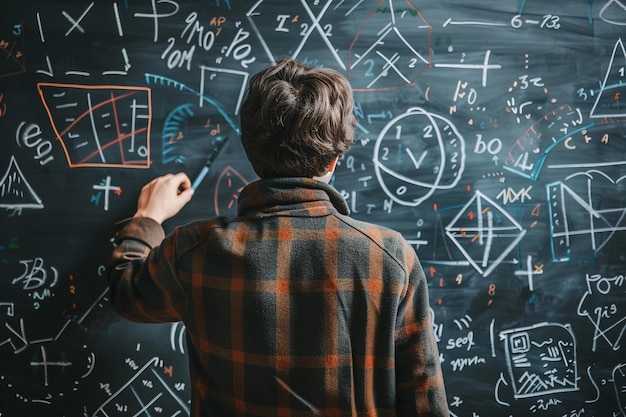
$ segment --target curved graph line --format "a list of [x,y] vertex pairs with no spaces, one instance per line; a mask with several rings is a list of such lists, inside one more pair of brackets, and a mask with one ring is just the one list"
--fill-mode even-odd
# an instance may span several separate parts
[[623,16],[625,20],[620,22],[621,21],[613,20],[607,18],[608,13],[605,14],[606,10],[612,5],[615,5],[616,10],[620,9],[624,10],[626,7],[621,1],[617,0],[610,0],[600,9],[599,14],[600,19],[607,23],[619,26],[626,26],[626,16]]
[[164,122],[162,132],[162,160],[163,164],[167,164],[171,162],[181,163],[184,162],[184,156],[180,155],[168,155],[175,150],[175,146],[172,146],[172,138],[177,136],[180,130],[180,121],[194,116],[193,108],[193,104],[187,103],[177,107],[169,113]]
[[623,403],[624,398],[624,394],[623,387],[618,387],[618,383],[615,381],[618,381],[620,375],[623,379],[625,373],[626,363],[619,364],[613,369],[612,376],[614,388],[618,403],[619,408],[623,416],[626,411],[626,404]]
[[539,119],[520,136],[516,140],[507,153],[504,163],[503,168],[513,173],[532,180],[537,180],[549,153],[557,146],[568,138],[583,131],[593,128],[596,124],[592,122],[582,126],[582,116],[579,109],[566,104],[547,113]]
[[198,97],[205,102],[206,102],[215,107],[215,108],[237,134],[237,135],[241,135],[239,127],[231,115],[224,109],[223,105],[213,98],[206,96],[184,84],[164,76],[149,73],[145,73],[146,84],[157,83],[166,86],[175,88],[181,91],[190,93]]

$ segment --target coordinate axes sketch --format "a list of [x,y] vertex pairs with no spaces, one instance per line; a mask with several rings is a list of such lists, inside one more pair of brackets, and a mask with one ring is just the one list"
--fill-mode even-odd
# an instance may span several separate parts
[[620,238],[626,230],[626,207],[620,202],[614,202],[610,196],[602,197],[605,192],[612,193],[626,180],[626,176],[614,179],[600,171],[593,170],[572,174],[564,180],[545,185],[549,206],[551,243],[553,260],[557,262],[571,260],[571,248],[573,239],[586,242],[589,252],[596,253],[600,251],[610,242]]

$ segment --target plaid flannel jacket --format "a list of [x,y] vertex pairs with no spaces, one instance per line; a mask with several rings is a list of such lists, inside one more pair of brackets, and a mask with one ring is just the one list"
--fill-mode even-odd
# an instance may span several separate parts
[[262,179],[245,187],[239,197],[237,218],[214,218],[179,227],[166,238],[160,225],[150,219],[133,219],[118,228],[108,277],[114,306],[123,317],[140,322],[182,321],[186,327],[190,366],[193,416],[432,416],[449,416],[438,351],[432,328],[426,278],[414,251],[398,232],[348,217],[347,204],[334,188],[310,178]]

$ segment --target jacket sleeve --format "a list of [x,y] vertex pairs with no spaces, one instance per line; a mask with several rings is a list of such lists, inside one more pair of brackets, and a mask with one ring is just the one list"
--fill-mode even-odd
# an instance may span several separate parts
[[150,218],[135,218],[118,223],[114,237],[115,246],[109,262],[108,277],[112,305],[119,314],[128,319],[139,322],[172,322],[181,320],[187,307],[187,299],[182,286],[176,276],[176,262],[174,236],[164,237],[164,232],[160,224]]
[[408,275],[408,285],[405,297],[399,308],[395,334],[396,346],[396,366],[397,408],[398,416],[425,416],[448,417],[449,413],[438,348],[432,325],[427,282],[424,272],[414,251],[406,242],[403,249]]

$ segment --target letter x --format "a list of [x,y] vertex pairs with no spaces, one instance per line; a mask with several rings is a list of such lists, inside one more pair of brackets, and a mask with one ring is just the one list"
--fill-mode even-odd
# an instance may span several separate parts
[[85,33],[84,29],[79,25],[81,21],[91,9],[94,5],[93,1],[88,7],[78,19],[79,20],[74,20],[67,12],[63,11],[62,12],[63,16],[67,18],[72,24],[72,25],[65,34],[66,38],[76,27],[81,33]]
[[299,53],[308,39],[314,28],[318,31],[324,42],[327,46],[343,70],[347,69],[344,64],[338,55],[335,49],[329,40],[326,34],[320,25],[320,21],[325,13],[332,2],[332,0],[328,0],[326,4],[317,16],[317,18],[309,7],[305,0],[300,0],[307,13],[311,19],[312,23],[292,57],[296,58]]

